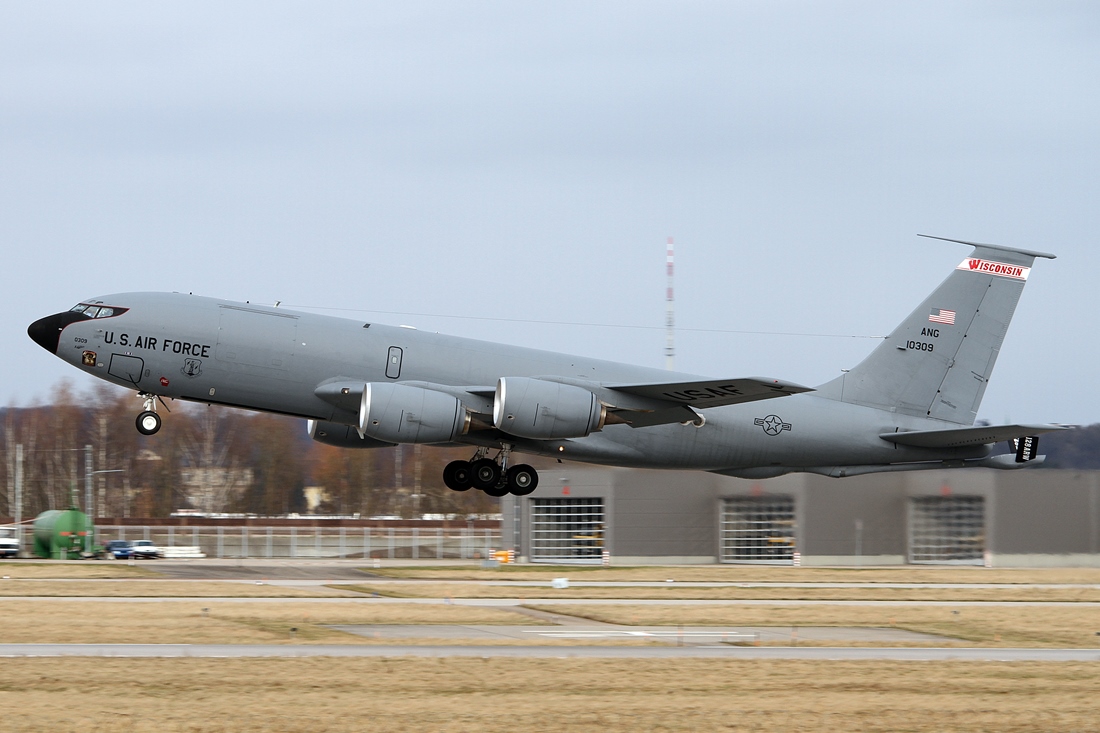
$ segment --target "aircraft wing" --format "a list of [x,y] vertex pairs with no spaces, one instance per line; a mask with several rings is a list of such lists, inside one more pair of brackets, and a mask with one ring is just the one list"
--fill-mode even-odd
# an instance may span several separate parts
[[[622,423],[638,428],[672,423],[691,422],[701,423],[702,417],[697,410],[791,395],[814,390],[808,387],[776,379],[751,377],[720,380],[703,380],[684,382],[609,384],[599,384],[568,381],[593,390],[609,409],[609,424]],[[465,387],[467,393],[491,399],[495,389],[487,387]],[[559,378],[545,377],[553,381]]]
[[642,384],[605,385],[610,390],[665,403],[668,407],[685,406],[701,409],[774,398],[812,391],[809,387],[774,379],[753,377],[736,379]]
[[925,448],[952,448],[994,443],[1067,429],[1067,426],[1050,424],[1015,424],[1011,425],[979,426],[925,431],[892,432],[879,434],[882,439],[902,445]]
[[700,426],[704,419],[697,410],[791,395],[811,391],[811,388],[779,380],[763,378],[737,378],[737,379],[637,384],[604,384],[601,398],[610,404],[614,422],[621,422],[637,428],[666,424],[692,422]]

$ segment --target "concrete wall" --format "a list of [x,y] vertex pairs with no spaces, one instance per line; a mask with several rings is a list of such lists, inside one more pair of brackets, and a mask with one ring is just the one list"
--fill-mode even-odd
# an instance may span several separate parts
[[828,485],[812,485],[806,492],[800,517],[803,527],[801,550],[804,557],[825,556],[847,556],[872,558],[876,556],[888,556],[892,559],[905,556],[907,548],[906,519],[906,499],[897,474],[880,476],[874,481],[872,476],[855,477],[862,480]]
[[995,555],[1100,553],[1100,474],[1093,472],[1061,471],[1045,471],[1036,476],[1025,473],[1007,475],[997,482],[995,497],[995,509],[991,518],[990,549]]
[[617,471],[613,479],[614,513],[614,533],[612,551],[615,556],[671,556],[713,561],[717,551],[716,519],[714,498],[720,477],[692,472],[668,471]]

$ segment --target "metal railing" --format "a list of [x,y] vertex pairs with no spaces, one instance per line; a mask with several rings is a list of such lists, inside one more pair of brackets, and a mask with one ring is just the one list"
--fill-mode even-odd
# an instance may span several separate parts
[[197,546],[209,558],[302,558],[476,559],[488,557],[501,546],[501,530],[477,528],[327,527],[187,526],[107,526],[96,526],[97,544],[102,544],[115,539],[133,540],[142,539],[150,540],[159,547]]

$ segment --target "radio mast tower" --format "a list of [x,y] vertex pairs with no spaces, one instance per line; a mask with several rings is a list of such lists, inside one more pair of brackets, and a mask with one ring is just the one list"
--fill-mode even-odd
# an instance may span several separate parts
[[666,369],[674,372],[675,354],[675,324],[674,301],[674,241],[672,237],[667,237],[667,257],[666,261],[667,273],[666,314],[666,346],[665,350],[666,362]]

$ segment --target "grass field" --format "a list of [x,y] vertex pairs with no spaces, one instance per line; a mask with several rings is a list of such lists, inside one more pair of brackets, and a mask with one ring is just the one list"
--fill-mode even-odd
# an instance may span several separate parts
[[877,568],[812,568],[785,566],[712,565],[613,567],[567,565],[506,565],[493,569],[484,569],[479,566],[402,566],[375,568],[360,568],[365,572],[392,578],[452,580],[514,580],[547,581],[554,577],[567,576],[579,581],[651,581],[748,582],[977,583],[1100,584],[1100,568],[1003,569],[999,568],[902,566]]
[[816,626],[895,627],[912,631],[953,637],[959,646],[1100,648],[1100,609],[1089,607],[958,607],[901,606],[881,607],[853,606],[710,606],[579,605],[530,606],[534,608],[615,624],[675,626],[762,626],[783,627]]
[[[23,731],[45,726],[133,733],[230,733],[475,731],[479,733],[568,730],[582,733],[740,731],[795,733],[802,731],[935,731],[1027,733],[1098,730],[1100,663],[1033,663],[636,659],[389,658],[203,659],[70,658],[62,659],[7,658],[0,662],[0,730]],[[137,575],[128,579],[0,580],[0,594],[54,596],[43,600],[0,600],[0,643],[387,644],[388,640],[359,637],[326,628],[338,624],[537,624],[537,620],[499,609],[472,606],[310,601],[308,590],[239,583],[155,580]],[[948,645],[1006,647],[1100,647],[1100,609],[1089,606],[752,606],[598,605],[578,602],[541,609],[603,622],[652,626],[890,626],[950,637]],[[564,595],[577,590],[443,583],[381,584],[373,590],[431,595]],[[919,598],[966,597],[989,591],[999,601],[1049,591],[1070,596],[1093,589],[916,589]],[[1027,571],[1029,575],[974,579],[993,582],[1090,583],[1079,571]],[[959,575],[920,570],[883,576],[881,582],[968,582]],[[656,589],[592,588],[621,598],[639,590],[684,597],[720,589],[693,589],[671,584]],[[807,589],[732,588],[753,598],[798,597]],[[898,597],[891,588],[832,589],[854,598]],[[553,567],[537,577],[598,578]],[[797,574],[785,580],[869,580]],[[85,595],[114,595],[118,601],[76,600]],[[276,602],[245,601],[255,595],[288,597]],[[571,645],[573,640],[539,639],[539,645]],[[163,600],[128,603],[126,597],[159,597]],[[240,593],[240,601],[207,599]],[[107,566],[105,570],[131,572],[128,566]],[[431,644],[430,638],[400,643]]]
[[114,733],[287,733],[294,731],[409,733],[426,731],[496,733],[569,730],[581,733],[739,731],[795,733],[801,731],[1048,733],[1054,731],[1096,731],[1098,665],[1070,663],[1011,663],[947,662],[935,663],[684,660],[508,659],[135,659],[6,659],[0,667],[0,717],[6,730],[108,730]]
[[[464,606],[376,605],[352,603],[311,603],[307,601],[289,601],[285,603],[254,603],[206,601],[194,599],[134,604],[121,602],[63,601],[38,602],[29,600],[0,601],[4,621],[0,626],[0,643],[124,643],[205,644],[336,643],[372,643],[369,639],[326,628],[328,624],[505,624],[538,625],[538,620],[499,610]],[[297,628],[292,638],[290,628]]]
[[658,587],[571,587],[564,589],[554,589],[549,586],[482,585],[475,583],[423,583],[354,584],[336,585],[330,587],[394,597],[429,598],[517,598],[720,600],[840,600],[873,601],[995,601],[1100,602],[1100,588],[1050,588],[1009,585],[997,588],[819,588],[755,587],[722,586],[718,587],[698,587],[669,584]]
[[150,578],[161,577],[154,569],[145,565],[129,565],[125,563],[92,563],[80,561],[56,562],[46,562],[23,561],[19,562],[0,562],[0,579],[4,576],[14,579],[105,579]]
[[[327,625],[354,624],[470,624],[539,625],[539,620],[500,610],[470,606],[312,603],[307,600],[267,603],[173,599],[154,603],[128,604],[123,602],[10,600],[0,602],[5,621],[0,628],[0,643],[159,643],[248,644],[271,643],[376,643],[369,639],[328,629]],[[796,627],[817,626],[893,627],[950,637],[956,646],[1100,648],[1100,614],[1095,609],[1047,608],[1040,613],[1031,608],[937,607],[752,607],[600,606],[580,605],[546,606],[544,610],[602,622],[646,626],[745,626]],[[292,638],[290,628],[298,628]]]
[[258,597],[293,598],[329,597],[347,594],[320,586],[316,590],[235,582],[152,580],[65,580],[61,581],[41,580],[0,580],[0,597],[23,596],[60,597],[237,597],[245,598]]

